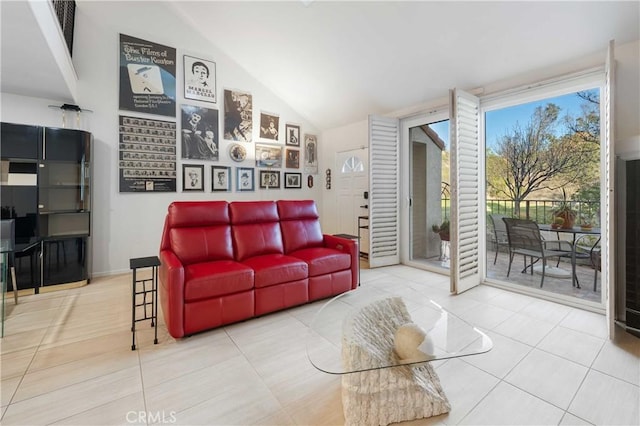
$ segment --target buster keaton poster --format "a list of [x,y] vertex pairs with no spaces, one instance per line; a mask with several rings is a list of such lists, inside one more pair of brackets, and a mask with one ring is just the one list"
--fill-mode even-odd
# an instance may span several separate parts
[[126,35],[120,33],[120,68],[119,109],[124,110],[166,116],[175,117],[176,111],[176,49]]

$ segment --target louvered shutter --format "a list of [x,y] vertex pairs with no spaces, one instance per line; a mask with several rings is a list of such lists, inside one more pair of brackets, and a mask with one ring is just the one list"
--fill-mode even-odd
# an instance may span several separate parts
[[399,260],[399,125],[398,119],[374,116],[369,116],[369,146],[370,166],[369,223],[369,264],[370,268],[398,264]]
[[451,131],[451,226],[451,271],[450,275],[451,283],[451,291],[458,294],[480,284],[479,253],[480,222],[479,218],[480,190],[479,106],[479,98],[454,88],[451,92]]
[[602,271],[602,282],[601,287],[607,296],[606,311],[609,333],[609,337],[613,338],[615,320],[616,316],[615,308],[616,290],[615,283],[614,250],[615,245],[614,236],[614,200],[614,166],[615,162],[613,146],[614,138],[614,102],[615,84],[614,40],[609,42],[605,68],[605,80],[603,110],[604,109],[602,154],[604,157],[602,161],[604,165],[603,175],[604,179],[604,191],[601,191],[601,202],[604,207],[604,223],[601,227],[602,237],[602,257],[601,261]]

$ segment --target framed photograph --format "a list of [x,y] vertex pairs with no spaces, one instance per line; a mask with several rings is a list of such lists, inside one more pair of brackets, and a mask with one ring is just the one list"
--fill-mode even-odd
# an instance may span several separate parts
[[232,160],[236,162],[242,162],[246,157],[246,151],[245,147],[239,144],[235,143],[230,145],[229,150],[229,155]]
[[302,174],[300,173],[293,173],[285,172],[284,175],[284,188],[293,188],[300,189],[302,186],[301,182]]
[[204,165],[183,164],[183,191],[204,191]]
[[221,166],[211,166],[211,184],[213,192],[227,192],[231,191],[232,186],[231,179],[231,167]]
[[207,102],[216,103],[216,66],[215,62],[184,55],[184,98]]
[[236,167],[236,188],[238,192],[247,192],[255,190],[254,175],[254,169],[252,168]]
[[227,140],[248,142],[252,142],[252,97],[251,93],[233,90],[224,89],[224,139]]
[[287,123],[285,127],[285,141],[286,145],[295,146],[300,146],[300,126],[295,125]]
[[182,121],[181,125],[182,141],[182,159],[206,160],[219,161],[218,110],[189,105],[181,105],[181,113]]
[[282,166],[283,146],[273,145],[259,144],[255,143],[255,149],[256,167],[266,167],[281,168]]
[[279,140],[279,116],[276,114],[264,112],[261,112],[260,119],[260,135],[262,138],[269,139],[277,141]]
[[291,168],[298,169],[300,165],[299,162],[299,156],[300,152],[299,150],[291,149],[288,148],[285,150],[286,154],[286,168]]
[[265,189],[277,188],[278,190],[280,187],[280,171],[270,171],[260,170],[260,188]]
[[305,173],[314,174],[318,174],[317,144],[317,138],[315,135],[305,134],[304,136],[305,162],[304,169]]

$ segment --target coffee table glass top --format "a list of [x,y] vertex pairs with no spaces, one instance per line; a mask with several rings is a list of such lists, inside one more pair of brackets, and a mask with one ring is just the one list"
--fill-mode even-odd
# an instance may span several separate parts
[[[394,294],[374,288],[360,287],[355,290],[339,295],[327,302],[317,313],[311,323],[306,343],[308,359],[318,369],[329,374],[343,374],[398,366],[415,364],[483,353],[492,349],[492,340],[483,332],[445,309],[419,292],[410,289]],[[407,344],[401,345],[399,340]]]

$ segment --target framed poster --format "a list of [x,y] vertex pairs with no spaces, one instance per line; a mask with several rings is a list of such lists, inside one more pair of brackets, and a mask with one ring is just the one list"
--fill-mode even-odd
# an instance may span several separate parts
[[283,146],[273,145],[259,144],[255,143],[255,149],[256,167],[268,167],[281,168],[282,164]]
[[284,175],[284,188],[294,188],[298,189],[302,187],[301,181],[302,175],[301,173],[293,173],[285,172]]
[[262,170],[260,172],[260,188],[265,189],[275,188],[280,189],[280,171]]
[[217,103],[216,92],[216,66],[215,62],[184,55],[183,59],[184,71],[183,69],[184,81],[184,98],[213,103]]
[[204,165],[183,164],[183,191],[204,191]]
[[172,122],[125,116],[119,116],[119,192],[176,192],[176,123]]
[[269,139],[277,141],[279,140],[279,116],[276,114],[264,112],[261,112],[260,117],[260,135],[262,138]]
[[246,192],[255,190],[254,175],[254,169],[252,168],[236,167],[236,188],[238,192]]
[[252,112],[252,95],[246,92],[224,89],[224,139],[228,140],[248,142],[252,142],[252,127],[253,123]]
[[305,158],[304,169],[305,173],[314,174],[318,174],[317,144],[317,138],[315,135],[305,134],[304,139]]
[[300,146],[300,126],[295,125],[287,123],[285,127],[285,141],[286,145],[295,146]]
[[120,34],[120,66],[119,109],[123,110],[174,117],[176,113],[176,49],[152,42]]
[[181,130],[182,154],[182,159],[209,160],[218,161],[219,157],[218,120],[218,110],[189,105],[181,105],[181,111],[182,123]]
[[231,167],[221,166],[211,166],[211,183],[213,192],[227,192],[231,191],[232,186],[231,179]]
[[286,168],[295,168],[295,169],[299,168],[300,164],[299,163],[299,157],[300,151],[295,149],[290,149],[288,148],[284,151],[286,151]]

